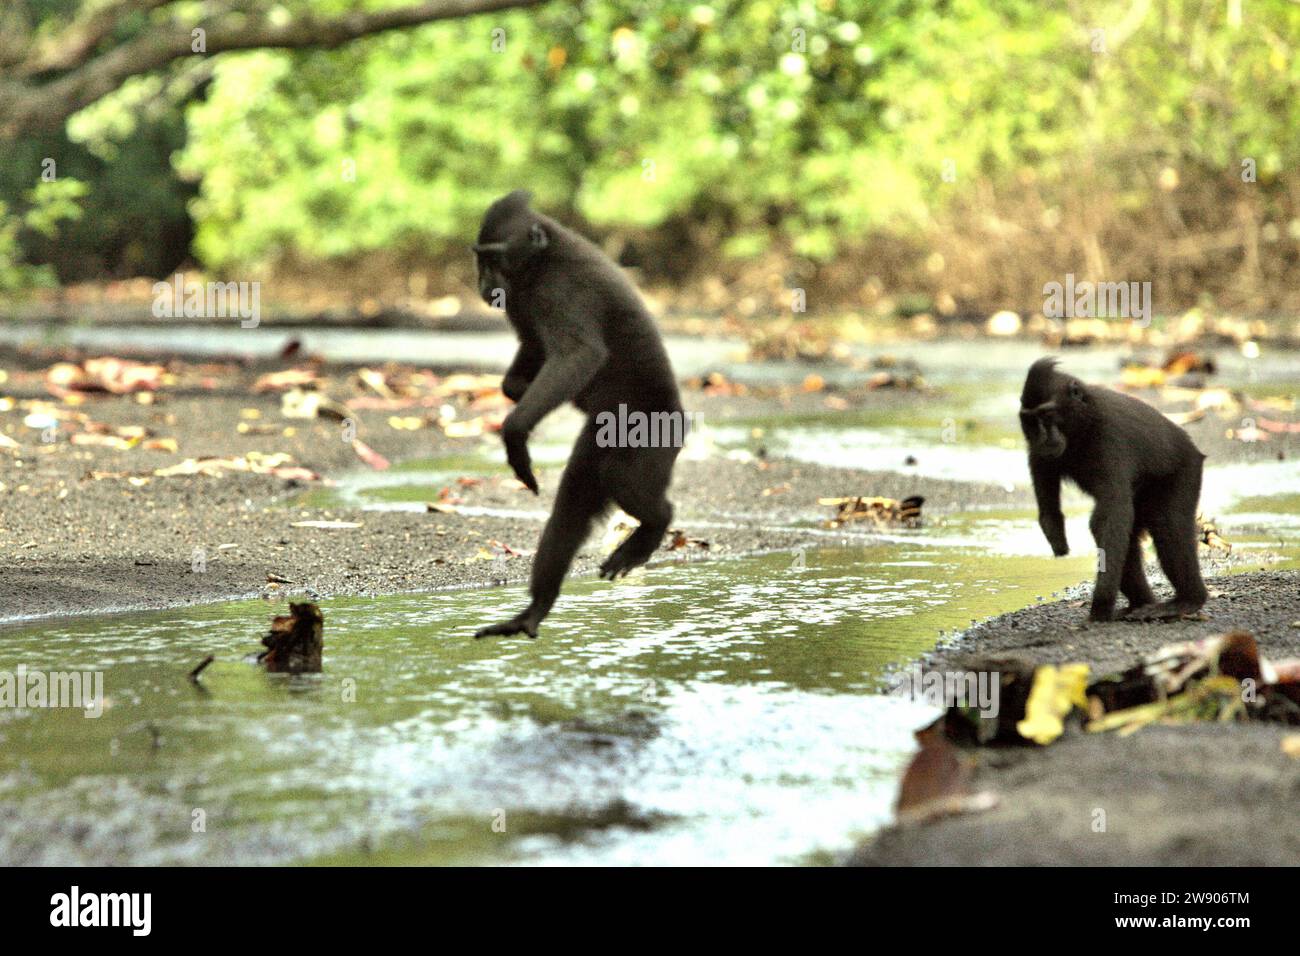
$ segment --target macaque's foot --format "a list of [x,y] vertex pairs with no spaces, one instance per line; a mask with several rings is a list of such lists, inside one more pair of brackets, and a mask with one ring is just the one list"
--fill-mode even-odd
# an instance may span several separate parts
[[633,543],[630,537],[614,551],[600,567],[600,577],[611,581],[626,575],[632,570],[646,562],[650,556],[643,553],[639,546],[628,547]]
[[1119,619],[1124,620],[1137,620],[1136,615],[1149,608],[1154,607],[1156,603],[1154,600],[1137,604],[1132,603],[1119,615]]
[[1089,620],[1098,623],[1109,622],[1115,619],[1114,606],[1105,606],[1093,605],[1090,611]]
[[1171,600],[1130,611],[1126,616],[1127,620],[1141,622],[1175,620],[1185,615],[1189,615],[1198,611],[1202,605],[1196,602]]
[[475,639],[487,637],[508,636],[524,633],[530,638],[536,638],[539,624],[529,612],[525,611],[513,618],[500,624],[485,627],[478,630],[474,635]]

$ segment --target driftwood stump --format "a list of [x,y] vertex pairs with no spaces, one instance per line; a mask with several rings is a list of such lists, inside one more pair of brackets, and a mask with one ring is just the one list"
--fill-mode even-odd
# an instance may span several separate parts
[[257,659],[267,667],[268,672],[281,673],[313,673],[322,671],[323,629],[323,615],[314,603],[290,603],[290,615],[273,617],[270,631],[262,640],[267,649]]

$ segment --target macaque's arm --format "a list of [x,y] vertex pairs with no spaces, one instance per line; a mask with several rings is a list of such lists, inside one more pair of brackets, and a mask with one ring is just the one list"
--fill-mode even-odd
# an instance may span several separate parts
[[577,343],[572,350],[559,354],[549,354],[535,378],[501,427],[508,460],[518,479],[537,494],[538,488],[527,447],[527,438],[541,419],[565,402],[577,396],[604,364],[608,354],[604,346],[594,343]]
[[1060,490],[1061,476],[1055,467],[1030,457],[1030,467],[1034,490],[1039,512],[1039,525],[1057,557],[1069,554],[1068,542],[1066,538],[1063,515],[1060,505]]
[[519,348],[509,368],[503,377],[502,390],[507,398],[517,403],[522,399],[528,387],[536,377],[544,363],[545,353],[540,342],[530,336],[521,339]]

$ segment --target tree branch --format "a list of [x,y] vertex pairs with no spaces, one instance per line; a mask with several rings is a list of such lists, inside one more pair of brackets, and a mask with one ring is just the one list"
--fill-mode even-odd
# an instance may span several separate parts
[[73,21],[55,35],[35,44],[27,56],[12,72],[18,77],[29,78],[45,72],[71,69],[90,59],[96,48],[106,39],[133,13],[148,13],[175,0],[115,0],[110,4],[100,7]]
[[[188,56],[210,56],[225,52],[258,49],[334,48],[368,35],[484,13],[538,5],[547,0],[429,0],[409,6],[377,11],[359,11],[328,18],[304,16],[283,24],[274,24],[233,13],[188,26],[175,20],[151,27],[134,39],[85,62],[51,82],[36,86],[23,79],[8,79],[0,72],[0,140],[14,138],[25,133],[59,129],[68,117],[121,86],[129,78],[156,70],[171,62]],[[192,29],[199,27],[205,31],[206,53],[192,53]],[[160,4],[159,0],[127,0],[111,9],[129,6],[139,9]]]

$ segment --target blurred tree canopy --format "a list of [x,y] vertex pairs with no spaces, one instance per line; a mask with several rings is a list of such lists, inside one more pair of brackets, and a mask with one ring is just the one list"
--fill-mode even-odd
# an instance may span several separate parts
[[[1038,0],[759,0],[581,0],[385,32],[327,50],[229,52],[204,61],[203,97],[187,106],[188,139],[174,160],[180,176],[197,184],[195,253],[209,267],[228,269],[352,257],[379,250],[415,257],[465,242],[490,199],[518,185],[534,189],[539,206],[611,231],[664,231],[739,260],[778,246],[813,262],[826,262],[880,230],[925,230],[980,183],[996,198],[1034,187],[1106,186],[1119,209],[1162,208],[1168,168],[1207,182],[1237,182],[1248,159],[1264,195],[1293,217],[1300,189],[1286,168],[1300,147],[1300,3],[1229,0],[1124,0],[1046,4]],[[127,79],[120,89],[76,115],[67,128],[75,141],[89,144],[118,142],[134,133],[137,107],[194,62]],[[400,6],[393,1],[280,3],[269,22],[287,24],[309,7],[314,17]]]
[[[0,167],[0,292],[53,281],[53,264],[62,280],[169,269],[187,254],[192,227],[183,207],[194,190],[176,177],[170,155],[183,140],[183,105],[207,88],[215,56],[235,50],[333,48],[376,33],[484,12],[534,5],[542,0],[429,0],[398,5],[341,0],[8,0],[0,9],[0,147],[7,161]],[[24,259],[45,264],[34,269]],[[90,195],[84,207],[76,201]]]

